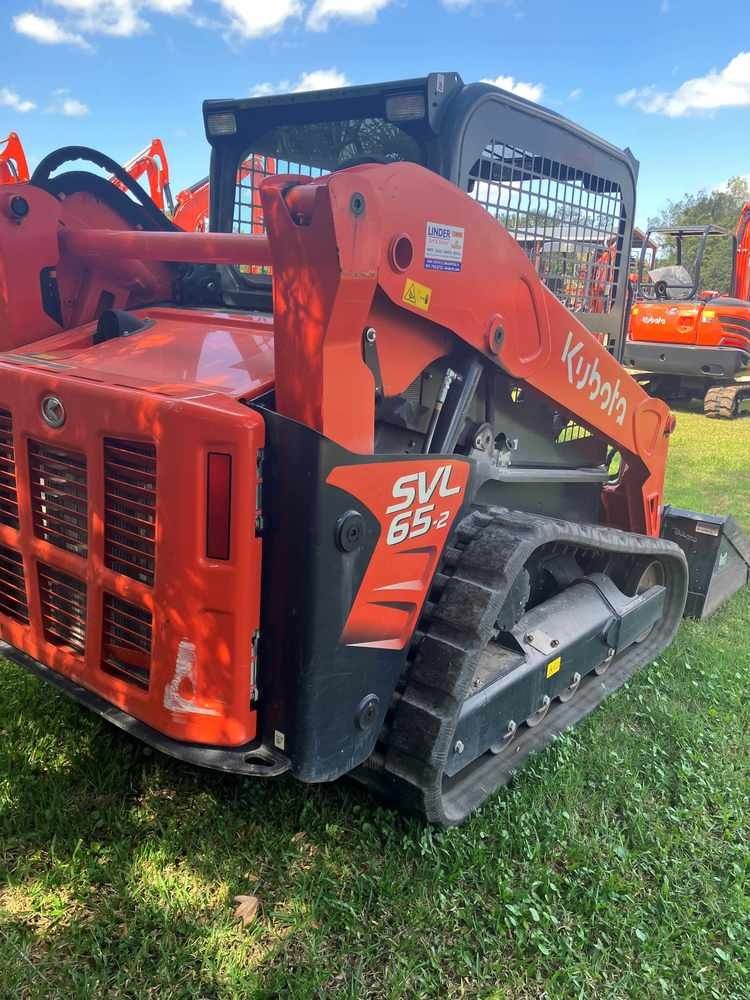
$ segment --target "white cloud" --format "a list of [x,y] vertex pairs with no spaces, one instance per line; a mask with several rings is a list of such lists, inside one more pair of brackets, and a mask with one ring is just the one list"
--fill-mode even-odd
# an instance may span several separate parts
[[302,73],[296,82],[288,80],[282,80],[277,83],[263,82],[253,87],[250,92],[250,97],[270,96],[274,94],[282,94],[335,88],[347,86],[350,82],[346,75],[333,68],[310,71]]
[[521,0],[441,0],[442,6],[451,11],[462,11],[472,7],[478,8],[481,4],[494,2],[509,11],[515,19],[522,19],[526,13]]
[[658,90],[655,86],[629,89],[615,97],[620,106],[633,106],[647,113],[664,115],[672,118],[683,117],[691,114],[716,111],[722,108],[750,106],[750,52],[740,52],[721,70],[713,69],[703,76],[687,80],[672,92]]
[[125,38],[147,31],[151,25],[142,15],[149,13],[180,15],[188,13],[193,0],[49,0],[49,3],[63,11],[65,19],[63,23],[53,18],[26,12],[16,16],[13,20],[15,30],[45,44],[58,44],[67,43],[87,47],[86,35],[106,35]]
[[228,29],[244,39],[259,37],[279,31],[288,20],[302,16],[303,11],[302,4],[299,0],[217,0],[229,20]]
[[9,88],[4,87],[0,87],[0,106],[10,108],[21,113],[26,113],[34,109],[36,106],[34,102],[20,97],[17,92]]
[[38,15],[31,12],[25,12],[14,17],[12,22],[15,31],[43,44],[72,44],[88,48],[88,44],[81,35],[64,29],[55,19]]
[[306,23],[308,28],[317,31],[326,30],[330,22],[335,19],[354,20],[366,23],[374,22],[379,12],[391,4],[394,0],[315,0],[308,15]]
[[543,96],[544,88],[542,84],[536,83],[531,83],[518,80],[511,76],[500,75],[495,78],[483,78],[481,82],[488,83],[513,93],[519,96],[535,102],[539,102]]
[[69,117],[82,117],[88,115],[90,111],[89,107],[81,101],[71,96],[69,89],[58,89],[53,92],[51,104],[44,110],[48,113],[57,114]]
[[573,101],[580,99],[583,94],[582,88],[573,88],[569,93],[567,97],[568,100]]

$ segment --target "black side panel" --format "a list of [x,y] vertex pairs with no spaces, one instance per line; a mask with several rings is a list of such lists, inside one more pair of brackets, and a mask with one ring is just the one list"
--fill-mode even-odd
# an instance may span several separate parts
[[[257,679],[262,742],[281,751],[291,760],[291,770],[300,780],[313,782],[331,780],[351,770],[371,753],[405,662],[406,651],[342,645],[339,638],[380,534],[379,523],[366,507],[349,494],[325,483],[333,467],[408,460],[423,461],[423,456],[354,455],[301,424],[259,407],[266,423],[266,444],[263,468],[263,563],[261,629]],[[347,552],[337,541],[343,515],[350,515],[362,530],[359,542]]]

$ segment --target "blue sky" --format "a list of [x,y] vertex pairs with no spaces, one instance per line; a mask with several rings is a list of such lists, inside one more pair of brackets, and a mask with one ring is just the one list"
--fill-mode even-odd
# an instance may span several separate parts
[[683,0],[631,0],[616,10],[594,2],[535,0],[2,0],[0,18],[6,41],[0,72],[0,138],[12,129],[19,132],[33,162],[61,144],[76,143],[96,146],[122,162],[158,135],[164,140],[169,155],[175,192],[207,173],[208,149],[203,136],[200,112],[201,99],[342,83],[363,83],[424,74],[432,70],[458,70],[465,80],[495,79],[561,112],[620,146],[630,146],[641,163],[638,212],[640,222],[686,191],[716,187],[735,174],[750,175],[750,4],[729,0],[714,5]]

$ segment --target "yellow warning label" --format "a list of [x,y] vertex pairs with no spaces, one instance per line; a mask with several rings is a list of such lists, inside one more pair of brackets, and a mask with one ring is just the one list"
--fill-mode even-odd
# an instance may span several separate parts
[[547,664],[546,673],[546,678],[548,679],[555,675],[560,670],[561,664],[561,657],[558,657],[551,661]]
[[426,312],[429,308],[432,294],[432,289],[411,279],[407,278],[405,284],[402,299],[407,304],[417,308]]

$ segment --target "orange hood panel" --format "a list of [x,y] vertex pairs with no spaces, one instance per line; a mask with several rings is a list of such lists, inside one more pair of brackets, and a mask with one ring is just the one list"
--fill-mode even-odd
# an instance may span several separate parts
[[219,391],[235,398],[253,398],[274,387],[274,343],[272,318],[261,314],[242,314],[219,310],[212,311],[170,307],[152,307],[134,311],[134,315],[151,322],[146,329],[96,345],[91,344],[96,324],[91,323],[61,333],[0,356],[6,362],[58,371],[92,380],[138,388],[173,396],[193,395],[196,390]]

